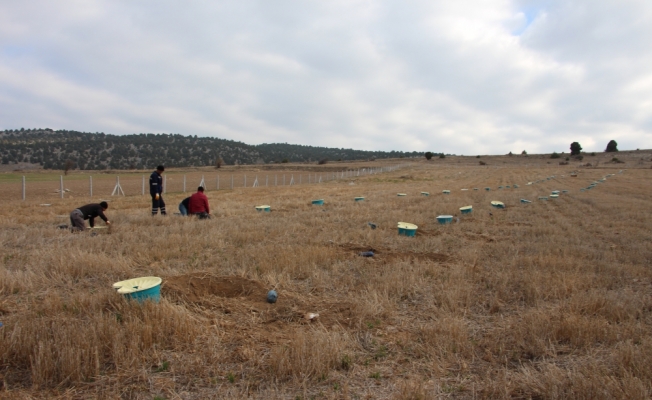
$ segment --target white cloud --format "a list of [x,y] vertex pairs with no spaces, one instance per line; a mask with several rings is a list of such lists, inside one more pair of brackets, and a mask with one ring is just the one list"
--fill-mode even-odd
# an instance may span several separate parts
[[220,137],[252,143],[281,142],[364,149],[441,151],[462,154],[552,151],[566,151],[571,141],[579,141],[587,151],[602,151],[610,139],[617,139],[621,148],[652,148],[652,78],[648,70],[652,56],[648,51],[652,34],[652,4],[646,1],[598,1],[590,2],[545,0],[376,1],[344,1],[322,2],[280,1],[171,2],[63,1],[55,2],[3,2],[0,11],[0,128],[47,127],[114,133],[167,132]]

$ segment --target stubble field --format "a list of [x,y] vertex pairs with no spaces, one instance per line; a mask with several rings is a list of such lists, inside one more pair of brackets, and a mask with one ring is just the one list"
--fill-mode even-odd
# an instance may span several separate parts
[[[398,171],[300,186],[207,191],[215,216],[206,222],[177,216],[151,218],[149,197],[114,198],[107,213],[114,224],[110,234],[73,234],[56,228],[73,209],[88,202],[80,198],[48,200],[52,207],[38,206],[43,201],[3,201],[0,207],[0,389],[0,398],[78,398],[181,399],[230,398],[348,399],[379,398],[419,399],[438,398],[649,398],[652,394],[652,197],[651,170],[630,168],[619,175],[619,166],[582,169],[571,179],[572,166],[506,164],[500,168],[420,161]],[[163,277],[162,302],[142,305],[122,299],[110,286],[115,281],[150,275]],[[401,220],[419,225],[416,238],[398,236],[396,225]],[[185,194],[169,192],[166,197],[170,214]],[[435,219],[439,214],[455,214],[460,220],[442,227]],[[280,293],[277,304],[266,304],[264,295],[273,287]],[[590,191],[578,190],[610,173],[616,174]],[[554,190],[569,190],[557,199],[536,200]],[[256,213],[254,205],[271,204],[272,213]],[[491,200],[504,201],[506,210],[492,209]],[[458,208],[473,204],[473,214],[461,215]],[[322,207],[309,204],[316,197],[326,200]],[[306,320],[305,313],[319,313],[318,319]],[[375,257],[358,256],[371,249]],[[497,189],[517,183],[519,188]]]

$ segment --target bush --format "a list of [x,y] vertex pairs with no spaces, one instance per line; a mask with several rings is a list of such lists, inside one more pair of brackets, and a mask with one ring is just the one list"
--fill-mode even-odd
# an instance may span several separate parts
[[589,154],[592,156],[596,156],[596,154],[597,153],[593,152]]
[[286,158],[282,160],[281,163],[288,163],[289,162],[287,158]]
[[479,161],[479,164],[482,165],[486,165],[486,163],[482,161]]
[[321,165],[326,164],[328,161],[328,159],[322,159],[318,161],[318,164]]
[[521,154],[522,155],[527,156],[528,152],[527,154],[526,150],[523,150]]
[[605,150],[605,152],[616,152],[618,151],[617,147],[617,143],[615,140],[611,140],[608,144]]
[[561,157],[560,156],[558,153],[554,152],[552,153],[550,158],[552,159],[556,159]]
[[440,160],[441,159],[445,158],[445,156],[443,153],[439,155]]
[[427,152],[425,153],[425,157],[428,161],[429,160],[433,157],[433,153],[431,152]]
[[480,158],[480,155],[477,155],[476,158]]
[[571,154],[571,156],[578,155],[580,154],[582,149],[581,145],[577,142],[572,142],[570,146]]

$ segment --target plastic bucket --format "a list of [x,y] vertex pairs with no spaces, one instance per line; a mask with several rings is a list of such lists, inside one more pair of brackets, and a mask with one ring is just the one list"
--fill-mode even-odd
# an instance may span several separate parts
[[324,204],[324,200],[323,199],[320,199],[316,200],[312,200],[312,205],[320,205],[320,206]]
[[149,300],[158,303],[160,300],[160,290],[162,279],[158,277],[147,276],[149,277],[145,277],[135,278],[114,283],[113,288],[117,289],[117,293],[121,294],[128,299],[133,299],[142,302]]
[[486,192],[487,191],[488,191],[492,190],[488,187],[485,187]]
[[403,197],[408,195],[404,193],[403,193],[397,193],[398,198],[399,197]]
[[454,216],[448,215],[441,215],[437,217],[436,217],[438,222],[443,225],[452,223],[453,217]]
[[421,192],[421,195],[425,196],[429,196],[429,192]]
[[473,188],[474,191],[478,191],[480,189],[476,188]]
[[467,214],[472,213],[473,208],[471,207],[473,206],[464,206],[466,207],[462,207],[458,210],[460,210],[461,214]]
[[257,206],[255,207],[258,212],[269,212],[271,211],[271,207],[268,205],[260,205],[262,206]]
[[524,199],[520,199],[521,204],[522,203],[527,203],[525,204],[530,203],[532,202],[529,200]]
[[499,201],[491,201],[491,205],[496,208],[500,208],[504,209],[505,207],[504,203],[503,203]]
[[365,201],[364,200],[366,199],[363,197],[356,197],[354,198],[355,202]]
[[450,194],[450,190],[443,190],[442,193],[445,194]]
[[555,199],[559,197],[559,194],[552,194],[549,196],[551,199]]
[[414,237],[416,234],[417,229],[417,225],[409,223],[403,222],[398,222],[398,234],[410,237]]
[[539,198],[538,196],[538,200],[542,200],[544,201],[548,200],[548,197],[544,196],[540,196]]

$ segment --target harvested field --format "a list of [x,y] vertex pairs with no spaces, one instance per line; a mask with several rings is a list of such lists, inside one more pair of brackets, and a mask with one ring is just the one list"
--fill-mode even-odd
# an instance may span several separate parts
[[[206,191],[215,217],[203,221],[176,216],[150,217],[148,197],[112,197],[107,213],[113,224],[111,230],[94,236],[57,229],[71,210],[89,201],[88,197],[46,198],[51,207],[40,207],[44,199],[0,202],[0,336],[0,398],[86,398],[171,399],[244,398],[335,399],[524,398],[651,398],[652,392],[652,224],[651,169],[582,169],[544,165],[520,166],[507,156],[505,167],[493,168],[444,162],[417,162],[401,170],[310,185]],[[110,288],[113,282],[140,276],[163,277],[160,304],[128,302]],[[398,236],[397,221],[418,224],[417,237]],[[165,195],[170,214],[187,194],[178,192]],[[578,190],[610,173],[616,174],[586,193]],[[557,199],[536,201],[554,190],[569,190]],[[437,215],[455,215],[452,225],[438,225]],[[280,294],[275,304],[266,303],[266,293],[273,288]],[[270,204],[272,213],[255,212],[259,204]],[[459,207],[473,205],[473,213],[462,216]],[[493,199],[505,203],[505,210],[491,207]],[[325,199],[323,207],[309,204],[316,197]],[[354,196],[365,196],[365,202],[354,202]],[[517,183],[520,188],[497,189]],[[373,258],[359,255],[373,250]]]

